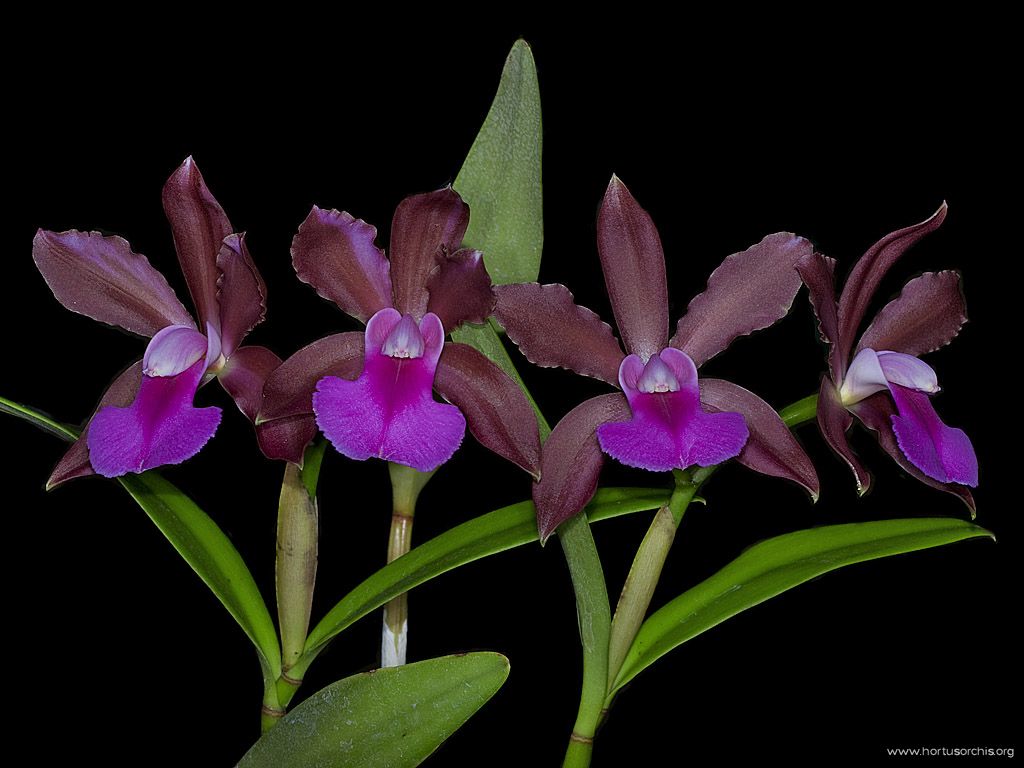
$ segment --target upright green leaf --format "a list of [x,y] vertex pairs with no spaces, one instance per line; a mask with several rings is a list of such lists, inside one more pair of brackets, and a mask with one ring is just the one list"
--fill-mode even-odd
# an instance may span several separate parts
[[[281,661],[279,643],[272,619],[252,575],[232,543],[215,522],[186,495],[153,470],[139,475],[127,475],[117,479],[228,610],[257,648],[266,685],[272,683],[280,674]],[[78,435],[78,431],[25,406],[0,397],[0,410],[18,417],[66,440],[74,440]]]
[[714,575],[676,598],[649,617],[642,626],[610,691],[611,695],[659,658],[686,641],[743,611],[820,575],[850,564],[942,545],[975,537],[993,537],[989,531],[965,521],[945,518],[918,518],[889,520],[819,527],[787,534],[756,544]]
[[535,64],[529,45],[521,39],[513,46],[506,60],[497,93],[483,125],[453,185],[471,208],[470,224],[464,240],[466,246],[482,250],[487,267],[493,281],[498,284],[535,281],[539,272],[543,238],[541,167],[542,136],[540,98]]
[[508,677],[509,661],[498,653],[480,652],[434,659],[357,675],[335,682],[310,697],[282,719],[279,724],[260,739],[238,764],[238,768],[306,768],[313,766],[356,768],[411,768],[418,765],[492,697]]

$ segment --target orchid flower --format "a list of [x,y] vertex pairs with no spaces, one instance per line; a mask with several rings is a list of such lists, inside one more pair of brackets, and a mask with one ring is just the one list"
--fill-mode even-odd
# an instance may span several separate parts
[[835,260],[818,254],[806,257],[797,267],[808,287],[823,339],[829,346],[828,373],[823,377],[818,404],[818,423],[825,440],[852,468],[861,495],[867,491],[872,480],[847,443],[846,435],[855,417],[876,434],[881,446],[904,470],[923,482],[961,497],[974,510],[973,496],[966,486],[978,485],[978,463],[971,441],[962,430],[949,427],[938,418],[929,398],[939,390],[935,371],[918,357],[948,344],[967,320],[957,272],[926,273],[906,283],[900,296],[881,309],[858,340],[857,335],[868,307],[884,275],[910,246],[940,226],[948,212],[945,202],[928,220],[889,234],[873,245],[854,266],[837,301],[834,284]]
[[[267,378],[259,424],[281,419],[303,419],[304,431],[289,446],[282,446],[282,458],[298,461],[304,444],[315,434],[316,424],[339,452],[356,460],[379,458],[427,472],[448,460],[462,442],[467,420],[474,435],[486,447],[537,476],[540,449],[535,415],[521,390],[500,368],[471,346],[444,341],[445,335],[466,322],[483,323],[491,313],[495,298],[480,251],[459,248],[469,220],[469,208],[451,187],[406,198],[396,209],[391,227],[390,261],[375,243],[376,228],[346,213],[314,207],[292,241],[293,264],[299,277],[346,313],[367,324],[364,332],[339,333],[316,341],[294,354]],[[449,403],[435,402],[431,391],[435,391]]]
[[580,511],[594,493],[605,453],[625,464],[654,471],[716,464],[733,457],[756,471],[797,481],[816,498],[819,486],[813,464],[774,410],[757,396],[734,383],[696,376],[698,367],[728,346],[735,338],[772,325],[786,314],[801,284],[793,265],[813,250],[805,239],[786,233],[772,234],[745,251],[729,256],[710,277],[706,291],[693,299],[669,340],[668,295],[663,249],[654,223],[618,178],[613,176],[602,203],[598,220],[598,250],[612,308],[626,352],[594,311],[576,305],[565,285],[528,283],[496,286],[496,316],[529,361],[544,367],[561,367],[619,386],[623,393],[597,396],[574,408],[555,426],[542,451],[540,481],[533,487],[540,533],[545,540],[563,521]]
[[[199,316],[199,329],[163,276],[123,238],[73,230],[64,232],[38,231],[33,244],[33,260],[58,301],[70,310],[151,339],[142,358],[113,380],[81,435],[56,466],[46,486],[52,487],[73,478],[95,473],[108,477],[141,472],[161,465],[178,464],[196,454],[214,434],[222,417],[219,407],[193,407],[194,395],[203,380],[216,376],[244,414],[253,420],[261,402],[263,378],[281,362],[270,350],[258,346],[240,347],[243,337],[265,317],[265,285],[248,252],[244,234],[236,234],[221,206],[210,192],[191,156],[173,173],[163,188],[163,205],[172,230],[178,257]],[[258,431],[262,443],[273,444],[292,428],[288,425]]]

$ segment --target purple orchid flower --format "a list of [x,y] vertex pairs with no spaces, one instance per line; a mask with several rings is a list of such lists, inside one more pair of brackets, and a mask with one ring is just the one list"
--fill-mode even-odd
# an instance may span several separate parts
[[973,496],[966,486],[978,485],[978,463],[971,441],[962,430],[949,427],[938,418],[929,398],[939,390],[935,371],[917,357],[948,344],[967,320],[958,272],[926,273],[906,283],[900,296],[881,309],[858,340],[857,335],[871,300],[885,274],[910,246],[940,226],[948,213],[945,202],[928,220],[889,234],[872,246],[853,267],[837,302],[834,284],[835,260],[815,253],[798,264],[798,270],[808,287],[822,338],[829,346],[828,373],[823,377],[818,404],[818,425],[828,444],[851,466],[861,494],[866,493],[872,480],[849,446],[845,436],[855,417],[876,434],[882,447],[903,469],[923,482],[959,496],[974,511]]
[[669,340],[668,298],[664,254],[655,224],[618,178],[613,176],[602,203],[598,220],[598,250],[613,311],[627,353],[623,351],[608,325],[590,310],[576,305],[566,286],[531,283],[496,286],[496,316],[530,362],[545,367],[562,367],[619,386],[623,393],[597,396],[572,409],[554,428],[541,453],[541,480],[533,487],[540,534],[545,540],[562,522],[580,511],[595,492],[605,453],[628,465],[656,471],[716,464],[733,457],[755,471],[796,481],[817,498],[819,481],[808,457],[771,406],[746,389],[725,381],[697,376],[697,368],[729,345],[736,338],[770,326],[786,315],[802,282],[793,265],[813,250],[805,239],[786,233],[773,234],[745,251],[727,257],[709,279],[707,290],[693,299]]
[[[108,477],[140,472],[162,465],[179,463],[195,455],[215,433],[222,415],[218,407],[193,407],[194,396],[202,381],[216,376],[244,414],[253,420],[261,402],[263,380],[281,361],[269,350],[259,346],[240,347],[241,341],[265,316],[265,285],[248,252],[244,234],[236,234],[221,206],[210,192],[191,156],[172,174],[163,189],[163,205],[173,233],[178,258],[198,312],[199,329],[164,278],[122,238],[74,230],[58,233],[39,229],[33,243],[33,260],[57,299],[70,310],[151,339],[142,360],[129,367],[108,388],[82,434],[56,466],[46,486],[50,488],[74,478],[95,473]],[[257,431],[266,452],[292,429],[289,424]]]
[[[462,442],[466,424],[481,444],[537,477],[540,449],[536,418],[521,389],[496,365],[469,345],[444,341],[445,335],[465,322],[485,323],[495,304],[491,281],[479,251],[459,248],[469,221],[469,208],[451,187],[406,198],[396,209],[392,223],[389,260],[375,242],[376,228],[344,212],[314,207],[292,242],[293,265],[299,277],[348,314],[367,323],[365,332],[339,333],[314,342],[293,355],[268,377],[258,424],[283,419],[299,420],[303,428],[288,445],[280,445],[281,457],[296,461],[318,426],[339,452],[357,461],[377,457],[428,472],[448,460]],[[435,402],[433,390],[451,404]]]

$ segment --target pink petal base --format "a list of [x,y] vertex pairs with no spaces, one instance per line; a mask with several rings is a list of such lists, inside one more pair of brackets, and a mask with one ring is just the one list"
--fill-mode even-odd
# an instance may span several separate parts
[[194,395],[205,370],[205,358],[199,360],[178,375],[158,377],[143,375],[138,394],[133,403],[126,408],[107,406],[99,410],[90,422],[87,439],[91,464],[96,473],[108,477],[141,472],[161,465],[181,463],[196,454],[215,433],[221,418],[221,409],[214,407],[196,408],[192,406]]
[[457,407],[434,401],[432,394],[434,375],[443,342],[443,330],[437,316],[428,313],[421,322],[416,335],[422,334],[421,356],[412,357],[392,357],[382,353],[384,348],[393,346],[410,330],[397,311],[387,308],[374,315],[367,327],[364,370],[354,382],[330,376],[321,379],[313,396],[313,408],[319,428],[341,454],[357,460],[378,458],[410,466],[421,471],[431,471],[449,459],[461,444],[465,431],[465,419]]
[[[606,423],[596,430],[602,450],[624,464],[652,471],[664,471],[716,464],[739,455],[750,434],[741,414],[732,412],[708,413],[701,408],[696,368],[688,356],[673,348],[667,348],[644,365],[636,355],[627,356],[620,368],[620,382],[629,402],[633,418],[629,421]],[[638,386],[648,389],[669,385],[677,388],[673,391],[643,391]]]

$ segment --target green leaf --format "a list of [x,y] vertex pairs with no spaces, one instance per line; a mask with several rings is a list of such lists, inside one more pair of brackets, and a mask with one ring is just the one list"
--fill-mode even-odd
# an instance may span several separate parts
[[187,496],[153,470],[139,475],[127,475],[118,479],[172,545],[207,585],[238,623],[257,648],[265,679],[273,682],[281,673],[280,646],[271,616],[252,576],[238,551],[217,524]]
[[494,283],[532,282],[538,277],[543,241],[541,163],[542,142],[540,97],[535,64],[529,45],[520,39],[513,46],[506,60],[494,102],[454,184],[455,188],[471,207],[471,218],[463,244],[483,251],[485,263]]
[[[306,664],[332,638],[359,619],[378,608],[392,598],[443,573],[483,557],[538,540],[533,502],[521,502],[483,515],[453,528],[421,545],[374,573],[336,604],[311,632],[306,645]],[[640,511],[655,509],[666,503],[669,497],[669,490],[624,488],[598,489],[586,511],[591,522]]]
[[928,548],[976,537],[994,537],[989,531],[965,521],[945,518],[916,518],[827,526],[790,533],[756,544],[714,575],[676,598],[649,617],[642,626],[610,691],[609,696],[662,656],[683,643],[737,614],[820,575],[850,564]]
[[[186,495],[154,471],[138,475],[127,475],[117,479],[232,615],[257,648],[265,684],[273,682],[280,675],[281,662],[279,642],[270,614],[251,574],[237,550],[216,523]],[[13,415],[66,440],[78,438],[78,431],[37,411],[4,398],[0,398],[0,411]]]
[[509,671],[508,659],[497,653],[480,652],[428,660],[351,676],[325,687],[295,708],[255,744],[239,763],[237,768],[305,768],[309,766],[343,766],[347,768],[410,768],[418,765],[492,697],[505,681]]

